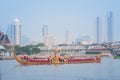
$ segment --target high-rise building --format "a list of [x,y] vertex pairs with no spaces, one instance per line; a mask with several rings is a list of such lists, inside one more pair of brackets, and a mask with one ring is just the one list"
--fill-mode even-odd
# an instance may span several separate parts
[[71,32],[70,31],[66,31],[66,43],[68,44],[72,44],[73,42],[73,37]]
[[111,12],[110,11],[107,15],[107,42],[113,42],[113,13]]
[[7,31],[8,36],[13,45],[20,45],[21,43],[21,25],[18,19],[16,17],[14,20],[14,23],[8,26]]
[[56,37],[48,34],[48,25],[43,25],[42,32],[42,36],[43,40],[42,38],[44,44],[47,46],[50,46],[57,45],[57,42]]
[[50,46],[57,45],[57,41],[55,36],[46,36],[43,38],[43,42],[46,46]]
[[102,26],[101,28],[101,22],[99,17],[97,17],[96,20],[96,42],[99,43],[101,42],[102,38],[102,28],[101,30]]
[[42,34],[43,37],[48,35],[48,25],[43,25]]

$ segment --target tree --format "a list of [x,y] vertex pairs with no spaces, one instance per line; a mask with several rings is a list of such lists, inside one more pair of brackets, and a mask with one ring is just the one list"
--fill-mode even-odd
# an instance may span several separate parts
[[38,47],[45,46],[44,43],[39,43],[36,45],[28,45],[20,47],[21,46],[16,45],[15,47],[15,51],[17,55],[24,54],[28,54],[29,55],[33,54],[40,53],[40,48]]
[[33,53],[39,53],[40,51],[40,49],[38,48],[33,48],[32,51],[33,49]]

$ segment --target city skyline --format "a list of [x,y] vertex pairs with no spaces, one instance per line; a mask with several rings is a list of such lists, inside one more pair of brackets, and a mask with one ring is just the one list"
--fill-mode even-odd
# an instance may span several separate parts
[[[0,8],[1,12],[0,17],[0,26],[5,33],[7,28],[7,27],[12,21],[16,16],[21,22],[22,24],[22,34],[26,35],[26,36],[30,37],[31,41],[40,41],[40,40],[42,37],[42,29],[43,25],[48,25],[49,27],[49,34],[51,34],[57,37],[58,40],[65,42],[65,32],[66,30],[70,30],[73,35],[73,39],[75,40],[78,36],[82,35],[86,35],[90,36],[95,42],[95,34],[96,36],[95,29],[95,20],[98,15],[102,20],[102,28],[104,32],[105,33],[107,26],[107,22],[106,18],[107,16],[106,14],[111,11],[112,12],[114,13],[114,21],[113,28],[114,41],[116,41],[120,40],[119,34],[119,30],[120,22],[119,24],[120,16],[120,12],[118,7],[120,6],[119,3],[120,2],[119,0],[115,1],[109,0],[104,0],[98,1],[94,0],[90,1],[86,0],[83,1],[79,0],[62,0],[58,1],[52,0],[51,1],[47,0],[26,1],[22,0],[21,1],[13,0],[9,1],[5,0],[4,1],[0,1]],[[102,38],[106,40],[107,40],[107,36],[103,36]]]

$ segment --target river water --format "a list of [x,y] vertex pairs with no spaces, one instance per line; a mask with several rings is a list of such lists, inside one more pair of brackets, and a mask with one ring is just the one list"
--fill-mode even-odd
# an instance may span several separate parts
[[103,58],[101,63],[89,63],[73,64],[56,65],[37,65],[25,66],[21,65],[17,62],[14,60],[0,60],[0,80],[120,80],[120,59],[104,58]]

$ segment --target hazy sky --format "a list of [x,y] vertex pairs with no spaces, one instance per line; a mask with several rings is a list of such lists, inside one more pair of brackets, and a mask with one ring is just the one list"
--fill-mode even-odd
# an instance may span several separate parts
[[107,14],[110,10],[111,11],[113,12],[114,20],[114,39],[115,41],[120,40],[120,0],[0,0],[0,26],[5,32],[8,25],[13,23],[14,18],[16,18],[16,17],[20,20],[22,27],[22,35],[24,35],[28,36],[31,40],[36,41],[40,40],[42,33],[42,29],[43,25],[48,25],[49,30],[49,34],[52,35],[56,36],[58,39],[64,41],[65,39],[65,31],[68,30],[72,33],[74,38],[78,37],[80,35],[88,35],[92,37],[94,40],[95,34],[95,21],[97,16],[101,17],[103,33],[104,37],[103,40],[107,39],[105,35],[107,23]]

